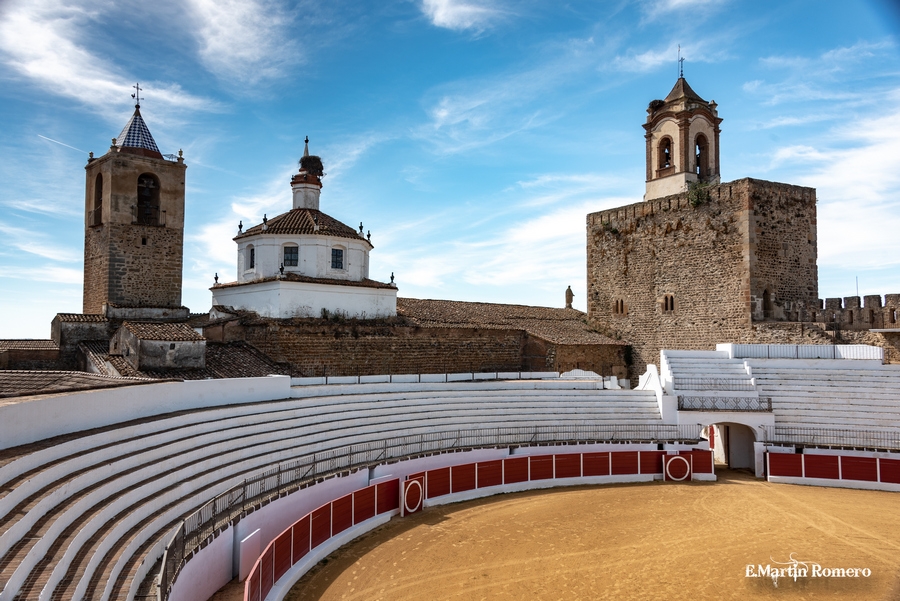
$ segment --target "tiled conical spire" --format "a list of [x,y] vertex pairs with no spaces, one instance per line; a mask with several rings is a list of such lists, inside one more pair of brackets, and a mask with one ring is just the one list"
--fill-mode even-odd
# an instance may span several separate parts
[[122,150],[136,149],[140,149],[148,152],[141,152],[138,154],[144,154],[158,158],[163,158],[140,113],[140,105],[136,105],[134,113],[123,129],[116,141],[116,145]]

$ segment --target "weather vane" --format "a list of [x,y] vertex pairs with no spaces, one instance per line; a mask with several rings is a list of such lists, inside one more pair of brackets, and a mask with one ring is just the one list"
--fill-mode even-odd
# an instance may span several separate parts
[[136,108],[140,108],[140,91],[143,89],[139,87],[139,83],[136,83],[135,86],[131,86],[136,89],[136,93],[131,95],[132,98],[135,99],[136,104],[135,105]]
[[683,63],[685,59],[681,56],[680,45],[679,43],[678,48],[678,62],[677,60],[679,67],[679,77],[683,79]]

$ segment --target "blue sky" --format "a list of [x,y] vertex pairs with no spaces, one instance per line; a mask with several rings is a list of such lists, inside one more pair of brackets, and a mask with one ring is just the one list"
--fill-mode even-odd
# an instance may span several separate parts
[[2,0],[0,9],[0,338],[48,337],[55,312],[80,312],[83,247],[84,166],[89,150],[101,155],[131,115],[133,83],[143,86],[142,113],[163,154],[183,150],[188,165],[183,302],[195,312],[208,311],[213,273],[234,280],[236,223],[252,224],[291,208],[290,180],[307,135],[326,166],[321,210],[355,227],[361,220],[372,235],[371,277],[386,281],[394,271],[402,296],[561,306],[566,285],[572,285],[577,308],[585,309],[585,214],[641,200],[644,190],[644,123],[648,101],[665,96],[677,79],[677,45],[685,57],[685,76],[700,96],[717,101],[722,123],[721,168],[724,181],[748,177],[817,187],[820,297],[843,296],[868,294],[900,292],[900,11],[892,0],[750,2],[702,0],[548,2],[493,0],[413,0],[390,2],[281,2],[277,0],[90,0]]

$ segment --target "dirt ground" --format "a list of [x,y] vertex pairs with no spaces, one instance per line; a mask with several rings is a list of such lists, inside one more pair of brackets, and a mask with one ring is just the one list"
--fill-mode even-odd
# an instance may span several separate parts
[[[717,483],[657,483],[578,487],[510,494],[429,509],[404,519],[399,517],[336,552],[313,569],[290,591],[287,601],[328,600],[450,600],[747,599],[810,600],[817,599],[900,600],[900,494],[766,483],[739,472],[721,472]],[[787,568],[792,559],[827,568],[869,568],[872,576],[852,578],[813,577],[791,578],[747,577],[747,565]],[[241,600],[241,594],[231,597],[226,586],[214,601]]]

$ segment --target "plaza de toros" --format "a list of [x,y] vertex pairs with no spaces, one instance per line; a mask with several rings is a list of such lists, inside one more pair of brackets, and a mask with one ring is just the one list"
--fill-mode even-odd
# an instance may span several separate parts
[[666,98],[648,103],[646,123],[646,194],[641,202],[586,215],[587,314],[571,308],[571,290],[560,291],[560,308],[404,298],[401,281],[370,279],[369,254],[377,250],[366,228],[344,224],[327,213],[342,201],[329,195],[323,160],[304,144],[298,170],[286,177],[283,213],[234,226],[235,277],[216,274],[208,307],[195,314],[182,304],[185,183],[191,157],[160,152],[138,107],[105,154],[87,159],[85,182],[83,312],[57,314],[47,340],[0,340],[0,601],[54,599],[204,601],[236,578],[246,601],[281,600],[304,573],[345,543],[385,523],[442,504],[516,491],[586,484],[704,481],[717,488],[717,470],[741,470],[761,483],[787,483],[900,492],[900,294],[819,300],[815,189],[748,178],[721,182],[719,106],[700,97],[681,76]]

